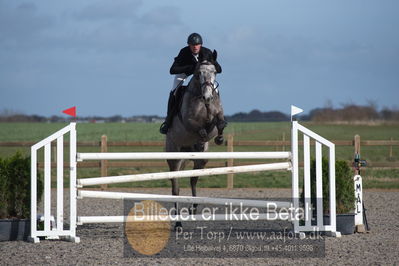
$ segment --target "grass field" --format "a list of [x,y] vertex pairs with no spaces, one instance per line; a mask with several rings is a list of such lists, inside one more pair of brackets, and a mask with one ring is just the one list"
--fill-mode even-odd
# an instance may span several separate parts
[[[153,123],[117,123],[95,124],[82,123],[77,125],[78,135],[78,141],[100,141],[101,135],[108,135],[108,141],[163,141],[165,137],[158,132],[159,124]],[[302,123],[307,127],[324,137],[331,140],[352,140],[355,134],[359,134],[362,140],[399,140],[399,125],[324,125],[308,123]],[[284,134],[287,141],[290,137],[290,122],[280,122],[276,123],[230,123],[224,133],[233,134],[235,140],[282,140]],[[59,123],[0,123],[0,141],[39,141],[66,125]],[[290,187],[290,174],[285,172],[265,172],[267,173],[244,174],[236,175],[234,181],[236,187]],[[399,188],[399,169],[372,169],[364,168],[363,174],[366,188]],[[390,147],[384,146],[366,146],[361,149],[362,158],[372,162],[384,162],[388,161],[395,162],[399,160],[399,147],[395,146],[391,149],[394,156],[390,157]],[[199,187],[226,187],[226,177],[212,177],[200,178]],[[115,175],[148,172],[155,172],[167,169],[153,168],[155,169],[141,168],[127,169],[109,168],[109,175]],[[353,147],[337,146],[336,153],[337,159],[346,160],[353,160]],[[169,186],[169,181],[159,181],[155,182],[143,182],[132,184],[121,184],[125,186],[155,187]],[[1,147],[0,157],[8,156],[19,150],[29,155],[29,148]],[[119,148],[113,147],[108,151],[161,151],[163,147],[129,148]],[[99,169],[79,169],[78,176],[83,177],[99,176]],[[235,147],[235,151],[254,151],[282,149],[282,147],[275,148],[267,147]],[[85,152],[98,152],[100,148],[86,148],[78,151]],[[210,151],[226,151],[226,146],[218,147],[213,146]],[[183,187],[189,187],[189,180],[180,180]]]

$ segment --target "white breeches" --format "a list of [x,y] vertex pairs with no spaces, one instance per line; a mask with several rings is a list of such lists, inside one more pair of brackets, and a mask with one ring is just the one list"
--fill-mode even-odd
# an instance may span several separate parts
[[182,85],[187,77],[187,75],[183,73],[181,74],[177,74],[175,75],[173,84],[172,89],[173,91],[181,82],[181,86]]

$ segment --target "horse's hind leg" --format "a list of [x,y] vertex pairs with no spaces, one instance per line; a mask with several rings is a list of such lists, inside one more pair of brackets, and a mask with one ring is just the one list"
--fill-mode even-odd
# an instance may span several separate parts
[[[191,177],[190,181],[192,192],[192,196],[194,197],[198,196],[197,195],[196,185],[199,178],[198,176],[196,177]],[[194,160],[194,168],[192,169],[204,169],[206,164],[209,161],[207,160]],[[190,210],[191,214],[196,214],[196,212],[198,204],[194,203],[191,208]]]
[[[171,179],[172,185],[172,195],[177,196],[179,195],[179,186],[178,179]],[[176,215],[180,215],[179,206],[177,202],[175,202],[175,210],[174,214]],[[175,225],[175,229],[179,227],[182,227],[182,225],[181,221],[176,221]]]
[[[179,171],[182,164],[182,160],[167,160],[167,162],[169,166],[170,171]],[[172,195],[177,196],[179,195],[179,186],[178,179],[174,178],[172,179],[170,179],[172,184]],[[179,207],[177,201],[175,204],[175,215],[179,215]],[[178,227],[182,227],[182,223],[179,221],[177,221],[175,225],[175,229]]]

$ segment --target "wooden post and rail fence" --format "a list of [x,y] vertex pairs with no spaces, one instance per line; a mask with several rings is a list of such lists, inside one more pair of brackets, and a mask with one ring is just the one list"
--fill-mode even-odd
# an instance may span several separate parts
[[[393,147],[399,146],[399,141],[391,139],[389,140],[361,140],[359,135],[355,135],[353,140],[339,140],[331,141],[337,146],[350,146],[354,148],[353,154],[360,150],[360,147],[369,146],[382,146],[389,147],[387,157],[387,161],[383,162],[376,162],[368,161],[368,167],[373,168],[399,168],[399,162],[394,161]],[[102,160],[98,162],[78,162],[78,168],[100,168],[100,172],[102,177],[108,176],[108,168],[149,167],[167,167],[166,161],[120,161],[116,162],[112,161]],[[101,141],[77,142],[78,148],[87,147],[100,147],[100,152],[107,152],[109,147],[164,147],[164,141],[107,141],[107,136],[103,134]],[[244,140],[234,140],[234,135],[228,135],[225,144],[227,152],[233,152],[235,147],[245,146],[250,147],[274,147],[279,151],[285,151],[291,144],[289,139],[287,141],[284,133],[281,140],[246,141]],[[224,161],[211,161],[206,165],[212,167],[232,166],[256,164],[260,162],[247,162],[243,163],[233,159],[229,159]],[[0,147],[31,147],[35,142],[0,142]],[[234,174],[227,174],[227,188],[234,188]],[[65,162],[63,167],[68,168],[69,164]],[[52,164],[52,168],[56,168],[55,160]],[[43,167],[43,163],[39,163],[38,167]],[[106,188],[107,185],[102,185],[102,188]],[[66,141],[64,145],[70,145]]]

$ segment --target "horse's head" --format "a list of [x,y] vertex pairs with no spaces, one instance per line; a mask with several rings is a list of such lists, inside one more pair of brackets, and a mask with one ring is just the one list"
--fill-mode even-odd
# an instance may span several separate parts
[[206,61],[206,60],[199,63],[194,74],[200,85],[201,95],[203,98],[206,104],[208,104],[212,101],[214,97],[214,93],[218,85],[215,79],[216,79],[216,69],[214,65],[211,61]]

